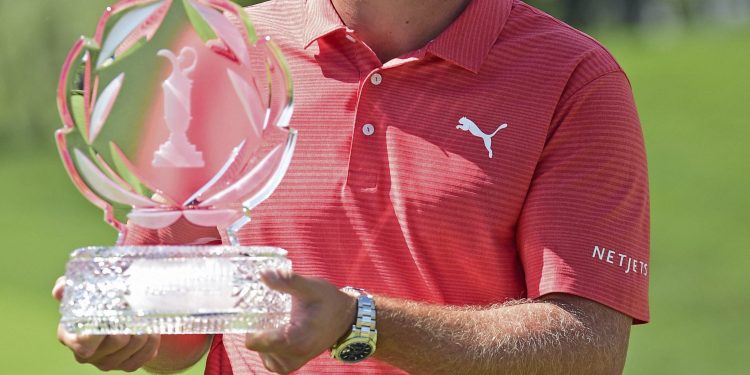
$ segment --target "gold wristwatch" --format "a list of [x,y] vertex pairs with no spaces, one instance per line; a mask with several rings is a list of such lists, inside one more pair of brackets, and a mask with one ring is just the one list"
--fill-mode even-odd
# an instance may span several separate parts
[[376,310],[373,298],[363,290],[350,287],[344,287],[342,291],[357,298],[357,315],[356,320],[349,333],[337,342],[331,349],[331,356],[345,363],[354,363],[359,362],[369,357],[375,352],[377,339],[376,320]]

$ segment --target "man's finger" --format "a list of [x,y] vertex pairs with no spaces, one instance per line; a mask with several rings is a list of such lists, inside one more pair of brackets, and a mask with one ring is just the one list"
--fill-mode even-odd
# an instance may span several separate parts
[[271,352],[284,349],[288,345],[284,327],[280,328],[254,332],[246,334],[246,347],[251,350],[258,352]]
[[[118,338],[118,344],[106,349],[110,350],[114,349],[114,351],[102,356],[93,363],[101,370],[106,371],[119,369],[120,365],[143,348],[148,341],[148,336],[132,336],[121,338],[117,336],[109,336]],[[116,349],[115,348],[124,341],[126,345]],[[107,341],[101,345],[104,347]]]
[[291,373],[298,370],[314,357],[301,356],[295,355],[284,355],[276,353],[268,353],[266,354],[270,357],[279,365],[279,369],[278,373],[285,374]]
[[148,336],[142,335],[137,336],[130,336],[126,345],[94,362],[94,365],[103,371],[116,370],[120,369],[122,363],[126,361],[141,350],[145,346],[148,341]]
[[261,280],[272,289],[278,291],[289,294],[304,303],[316,302],[320,297],[320,288],[326,284],[321,283],[318,279],[307,278],[285,270],[272,270],[261,273]]
[[158,353],[161,337],[160,335],[149,335],[146,343],[140,350],[125,361],[120,366],[123,371],[132,372],[140,368],[155,357]]
[[290,372],[286,367],[282,360],[276,356],[272,354],[265,353],[260,355],[264,365],[269,371],[279,374],[287,374]]
[[114,353],[126,347],[131,341],[131,336],[125,335],[107,335],[101,343],[97,349],[95,355],[90,358],[90,362],[95,362],[102,358]]
[[85,362],[94,355],[102,342],[106,336],[81,336],[72,334],[66,331],[65,330],[62,325],[58,325],[58,329],[57,333],[58,339],[62,344],[70,348],[74,353],[77,360]]
[[65,282],[66,280],[64,276],[60,276],[56,281],[54,286],[52,290],[52,295],[55,299],[59,301],[61,300],[63,295]]

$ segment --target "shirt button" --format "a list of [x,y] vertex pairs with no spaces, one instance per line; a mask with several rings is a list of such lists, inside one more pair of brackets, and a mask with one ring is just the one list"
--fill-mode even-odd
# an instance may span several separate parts
[[375,131],[375,127],[371,124],[367,123],[369,124],[365,124],[362,129],[364,135],[369,136],[373,135]]
[[381,84],[383,79],[382,75],[378,73],[374,73],[371,77],[371,83],[376,86]]

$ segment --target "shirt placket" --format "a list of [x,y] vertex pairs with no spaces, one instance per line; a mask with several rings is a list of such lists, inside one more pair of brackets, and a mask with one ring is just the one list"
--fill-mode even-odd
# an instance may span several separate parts
[[385,90],[384,77],[380,62],[374,52],[363,43],[359,41],[351,31],[347,31],[345,37],[355,50],[355,61],[360,73],[360,82],[358,86],[357,102],[353,124],[347,185],[351,189],[356,192],[376,192],[384,170],[385,140],[386,126],[381,108],[378,99],[383,95]]

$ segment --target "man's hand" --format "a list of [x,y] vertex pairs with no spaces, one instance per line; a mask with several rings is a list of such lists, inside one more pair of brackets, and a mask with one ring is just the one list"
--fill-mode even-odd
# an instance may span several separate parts
[[[127,335],[113,335],[81,336],[68,333],[62,325],[58,325],[57,336],[60,342],[72,350],[76,359],[80,363],[90,363],[103,371],[120,370],[132,372],[142,367],[157,356],[161,339],[160,335],[143,335],[139,336]],[[64,277],[59,277],[51,293],[60,302],[64,291]]]
[[251,350],[259,352],[265,366],[269,370],[283,375],[296,370],[331,347],[340,338],[346,334],[353,324],[356,317],[356,299],[340,291],[336,287],[324,280],[308,278],[282,271],[271,271],[263,274],[262,279],[271,289],[290,294],[294,299],[290,324],[277,329],[251,333],[246,336],[246,346]]
[[[144,368],[152,372],[165,374],[178,372],[191,366],[200,360],[210,345],[210,335],[101,335],[82,336],[71,334],[64,330],[63,325],[58,325],[57,336],[61,343],[71,349],[78,363],[90,363],[102,371],[119,370],[131,372]],[[64,277],[59,277],[53,289],[52,294],[58,301],[62,299],[65,281]]]

